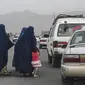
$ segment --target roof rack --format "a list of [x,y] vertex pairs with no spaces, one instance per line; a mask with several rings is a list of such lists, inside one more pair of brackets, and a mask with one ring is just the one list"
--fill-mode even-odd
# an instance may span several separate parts
[[53,26],[59,18],[83,18],[84,17],[83,14],[77,15],[69,15],[63,14],[59,14],[55,19],[52,24]]

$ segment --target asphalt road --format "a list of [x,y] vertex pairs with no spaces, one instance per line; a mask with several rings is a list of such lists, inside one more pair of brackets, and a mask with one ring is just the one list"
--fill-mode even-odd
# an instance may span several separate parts
[[[46,50],[41,50],[41,54],[40,58],[42,62],[42,66],[43,64],[42,69],[41,67],[39,71],[40,77],[38,78],[32,78],[26,77],[28,78],[20,77],[12,76],[0,77],[0,85],[63,85],[61,83],[60,72],[60,68],[52,68],[52,66],[51,65],[47,63],[47,55]],[[14,68],[12,66],[13,53],[13,49],[12,47],[9,51],[9,55],[8,68],[9,71],[14,71]],[[74,83],[76,84],[73,85],[85,85],[85,83],[82,79],[82,81],[78,81]]]

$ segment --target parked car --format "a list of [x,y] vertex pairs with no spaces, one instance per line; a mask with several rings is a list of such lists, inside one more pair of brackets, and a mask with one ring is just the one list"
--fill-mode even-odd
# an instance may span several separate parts
[[47,42],[49,35],[49,33],[44,33],[40,36],[39,47],[40,49],[45,48],[47,48]]
[[36,36],[36,39],[38,45],[39,43],[39,36]]
[[37,47],[39,48],[39,38],[40,40],[39,36],[36,36]]
[[9,33],[7,33],[7,35],[11,42],[14,43],[13,40],[13,34]]
[[13,38],[13,42],[16,43],[19,37],[20,33],[16,33]]
[[85,78],[85,28],[84,26],[84,30],[79,30],[74,33],[67,46],[63,54],[61,62],[61,71],[62,85],[73,85],[74,80],[76,79]]
[[[82,24],[84,27],[85,23],[85,18],[81,15],[62,15],[62,14],[58,16],[57,17],[54,21],[50,29],[50,32],[47,44],[47,48],[48,58],[48,62],[53,64],[51,65],[54,67],[60,67],[60,64],[63,51],[64,53],[65,47],[61,47],[64,45],[67,45],[69,40],[72,35],[75,29],[76,29],[80,29]],[[76,28],[74,29],[72,28]]]

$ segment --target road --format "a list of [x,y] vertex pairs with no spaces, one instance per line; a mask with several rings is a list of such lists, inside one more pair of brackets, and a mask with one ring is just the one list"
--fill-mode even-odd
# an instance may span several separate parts
[[[52,66],[51,65],[47,63],[47,55],[46,50],[41,50],[41,52],[40,50],[41,54],[40,58],[42,62],[42,66],[43,64],[42,68],[40,68],[39,72],[40,70],[39,74],[40,72],[40,77],[38,78],[27,78],[29,77],[26,78],[22,77],[10,76],[4,77],[0,77],[0,85],[63,85],[61,83],[60,72],[60,68],[52,68]],[[8,70],[9,70],[13,71],[14,69],[12,66],[13,53],[13,49],[12,47],[9,51],[9,57],[8,66]],[[73,85],[85,85],[85,83],[82,81],[78,81]]]

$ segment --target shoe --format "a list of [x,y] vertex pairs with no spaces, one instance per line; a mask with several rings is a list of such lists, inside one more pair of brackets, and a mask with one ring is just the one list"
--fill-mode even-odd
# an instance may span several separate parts
[[34,73],[34,77],[37,78],[39,77],[39,75],[35,75]]

